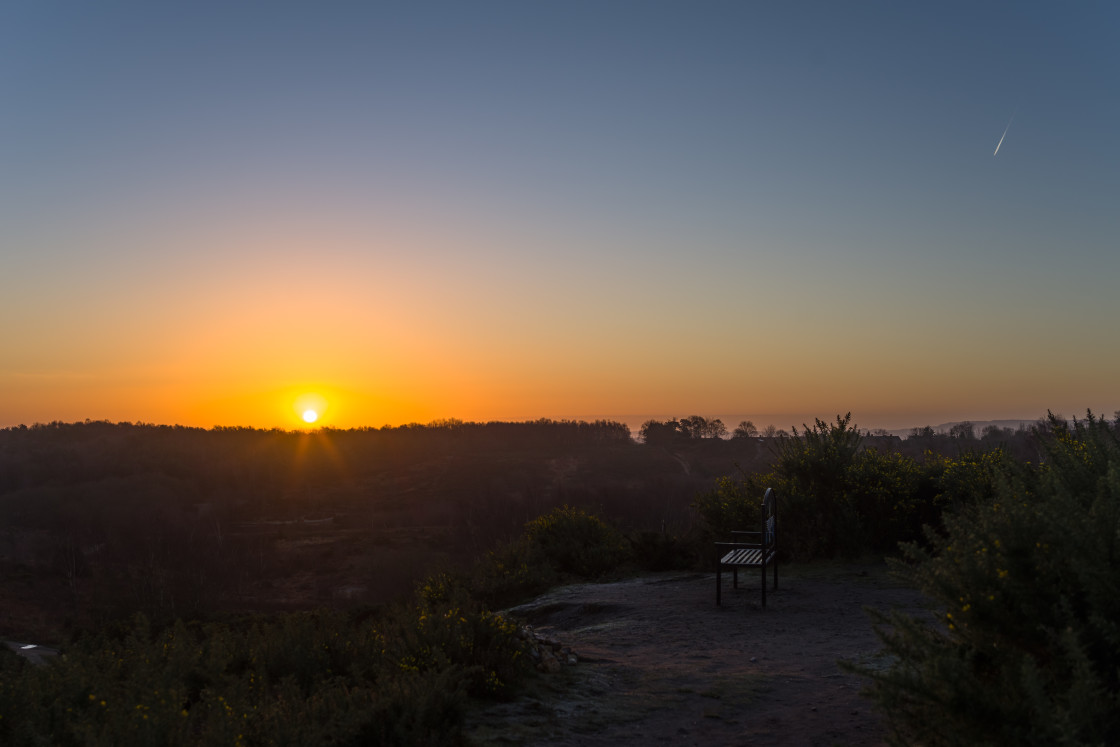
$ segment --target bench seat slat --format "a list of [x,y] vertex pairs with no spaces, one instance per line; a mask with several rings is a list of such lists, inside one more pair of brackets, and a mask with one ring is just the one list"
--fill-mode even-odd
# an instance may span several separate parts
[[[759,566],[763,564],[763,549],[737,549],[729,552],[721,558],[720,565],[750,566]],[[767,550],[765,556],[767,563],[769,563],[773,555],[773,550]]]

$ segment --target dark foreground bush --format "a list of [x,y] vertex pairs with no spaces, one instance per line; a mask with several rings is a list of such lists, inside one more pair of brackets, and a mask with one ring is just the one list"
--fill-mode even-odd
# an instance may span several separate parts
[[1120,744],[1120,487],[1120,446],[1115,425],[1090,417],[1069,427],[1052,419],[1045,465],[1038,469],[1004,473],[991,500],[945,515],[945,535],[929,531],[928,546],[908,544],[900,571],[937,604],[940,620],[878,615],[881,639],[894,664],[884,671],[858,670],[872,679],[870,691],[889,717],[895,743],[935,745],[1026,744],[1043,745]]
[[502,607],[537,593],[568,579],[589,580],[616,569],[630,557],[630,549],[625,537],[617,530],[597,517],[579,509],[564,506],[527,523],[523,535],[515,541],[492,552],[475,568],[470,580],[471,589],[476,597],[495,607]]
[[142,616],[122,636],[111,632],[77,641],[47,667],[35,668],[14,657],[0,658],[0,745],[296,745],[319,744],[440,745],[461,743],[464,710],[469,696],[490,697],[503,695],[529,670],[513,625],[491,612],[452,599],[428,600],[422,594],[420,604],[367,620],[329,612],[292,614],[230,623],[190,624],[181,622],[155,633]]
[[1011,460],[999,449],[983,454],[965,452],[953,459],[930,454],[921,464],[909,456],[862,447],[862,439],[847,414],[830,424],[817,420],[813,426],[781,440],[770,473],[745,475],[742,479],[722,478],[712,491],[699,495],[693,503],[713,538],[726,536],[728,532],[757,526],[760,519],[760,502],[765,488],[774,488],[779,498],[780,552],[788,559],[802,560],[894,553],[899,543],[921,539],[923,525],[940,526],[940,514],[949,507],[974,503],[992,496],[997,475]]
[[426,580],[418,589],[416,606],[399,615],[396,626],[386,629],[386,652],[401,669],[423,671],[459,670],[467,695],[478,697],[504,697],[532,669],[515,623],[493,612],[472,596],[463,582],[445,573]]
[[593,578],[617,567],[627,556],[628,550],[625,538],[616,530],[597,517],[578,509],[565,506],[533,520],[526,525],[525,536],[531,551],[559,573],[574,575],[581,578]]
[[612,570],[628,557],[629,547],[620,532],[583,511],[565,507],[528,523],[522,538],[490,555],[472,577],[434,576],[420,586],[413,601],[372,616],[321,611],[206,623],[178,623],[155,630],[143,616],[72,643],[48,666],[35,668],[5,650],[0,657],[0,745],[310,745],[454,745],[463,742],[463,720],[468,698],[507,698],[533,669],[515,624],[488,609],[497,601],[515,601],[567,578],[591,578]]

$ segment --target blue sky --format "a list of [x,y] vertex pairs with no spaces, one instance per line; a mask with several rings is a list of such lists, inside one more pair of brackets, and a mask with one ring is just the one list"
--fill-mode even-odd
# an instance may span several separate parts
[[[1119,11],[1108,4],[656,3],[177,4],[6,3],[0,14],[0,333],[8,342],[0,358],[0,424],[85,418],[285,425],[270,399],[300,388],[334,392],[336,424],[373,424],[435,418],[623,417],[703,414],[789,424],[850,410],[869,428],[1117,408],[1115,339],[1120,132]],[[1014,114],[998,156],[992,151]]]

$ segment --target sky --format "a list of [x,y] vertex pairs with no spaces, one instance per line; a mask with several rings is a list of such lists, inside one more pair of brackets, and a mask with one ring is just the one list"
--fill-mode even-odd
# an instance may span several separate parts
[[282,2],[94,3],[13,0],[0,5],[0,427],[54,421],[94,420],[296,428],[308,408],[334,428],[435,420],[614,419],[631,423],[694,414],[787,427],[851,411],[859,427],[882,428],[1119,409],[1120,227],[1120,7],[1114,3],[544,2],[286,3]]

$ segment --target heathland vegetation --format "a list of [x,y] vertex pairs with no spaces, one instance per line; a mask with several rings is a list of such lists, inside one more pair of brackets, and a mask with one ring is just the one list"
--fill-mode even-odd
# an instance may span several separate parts
[[6,608],[0,615],[2,637],[60,644],[66,655],[41,668],[0,650],[0,743],[114,744],[455,743],[461,739],[463,710],[470,699],[509,697],[535,674],[516,623],[495,611],[565,580],[711,565],[711,538],[753,523],[764,486],[781,494],[782,547],[789,560],[886,555],[937,605],[941,620],[881,619],[890,668],[865,671],[898,739],[933,744],[1033,742],[1106,743],[1117,741],[1120,657],[1115,562],[1120,555],[1120,422],[1047,420],[1028,430],[917,429],[906,438],[860,433],[847,416],[781,435],[741,423],[730,435],[720,421],[695,417],[644,424],[639,442],[615,422],[439,423],[392,428],[302,433],[222,428],[207,430],[138,424],[58,423],[0,430],[0,568]]

